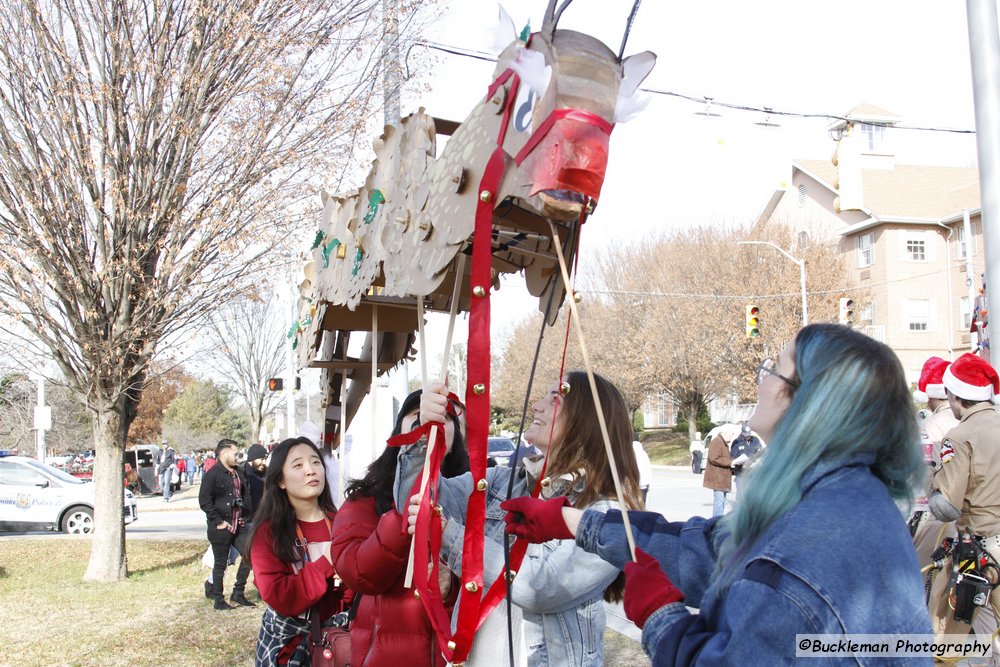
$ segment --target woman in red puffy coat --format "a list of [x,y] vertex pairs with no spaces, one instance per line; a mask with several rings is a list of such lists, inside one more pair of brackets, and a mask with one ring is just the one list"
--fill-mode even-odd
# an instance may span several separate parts
[[[403,583],[409,554],[411,537],[407,534],[405,521],[394,505],[392,495],[399,447],[387,447],[380,457],[371,464],[364,478],[352,480],[345,491],[346,500],[337,512],[333,528],[334,536],[330,551],[334,568],[348,587],[363,596],[351,626],[352,667],[443,667],[447,664],[438,647],[432,627],[420,600]],[[445,426],[446,435],[454,444],[442,463],[441,474],[447,477],[459,475],[470,469],[461,420],[462,405],[455,400],[456,413]],[[393,436],[418,426],[420,390],[410,394],[403,403],[393,430]],[[443,573],[442,592],[449,610],[457,595],[457,586],[446,568],[440,568]]]

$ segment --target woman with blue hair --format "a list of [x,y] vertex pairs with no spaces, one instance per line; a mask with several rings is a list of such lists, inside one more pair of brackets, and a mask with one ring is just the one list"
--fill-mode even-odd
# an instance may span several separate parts
[[[795,635],[931,634],[919,568],[899,504],[907,504],[922,485],[924,469],[910,393],[899,361],[889,347],[842,325],[820,324],[804,327],[776,359],[764,359],[757,370],[758,402],[749,424],[769,445],[759,464],[746,474],[741,502],[726,517],[672,523],[655,513],[630,511],[628,516],[636,536],[636,562],[631,562],[620,511],[581,511],[551,502],[520,498],[506,502],[508,532],[535,541],[575,536],[577,545],[626,570],[625,612],[642,630],[643,645],[655,665],[722,664],[782,664],[804,655]],[[856,665],[858,658],[847,653],[840,657]],[[692,615],[684,604],[701,610]]]

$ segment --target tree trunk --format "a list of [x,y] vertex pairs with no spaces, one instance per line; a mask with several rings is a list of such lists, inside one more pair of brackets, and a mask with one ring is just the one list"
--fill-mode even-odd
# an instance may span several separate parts
[[106,405],[93,417],[93,425],[95,445],[94,480],[96,494],[95,501],[94,528],[90,560],[84,577],[85,581],[107,583],[121,581],[127,577],[127,563],[123,517],[124,488],[123,483],[123,455],[128,427],[122,418],[124,398],[116,406]]
[[694,401],[687,405],[687,417],[688,423],[689,441],[693,441],[696,440],[697,426],[697,419],[700,407],[700,402]]

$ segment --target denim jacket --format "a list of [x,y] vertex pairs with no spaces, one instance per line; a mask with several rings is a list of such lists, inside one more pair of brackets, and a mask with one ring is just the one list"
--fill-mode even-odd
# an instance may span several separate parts
[[[603,666],[603,634],[606,627],[602,593],[618,576],[620,569],[594,554],[584,551],[571,540],[555,540],[539,545],[530,545],[511,587],[511,601],[523,610],[525,643],[528,649],[528,667]],[[438,500],[447,519],[442,538],[441,555],[452,572],[460,572],[467,503],[473,487],[471,472],[458,477],[439,479]],[[487,492],[483,571],[487,588],[504,569],[503,542],[505,513],[499,506],[506,499],[508,482],[513,471],[506,467],[487,468]],[[402,449],[399,458],[395,490],[396,507],[406,507],[409,492],[422,469],[425,445],[419,444]],[[514,483],[512,497],[527,495],[535,481],[519,466]],[[609,501],[599,501],[589,507],[603,512],[618,505]],[[574,498],[573,489],[567,489],[565,495]]]
[[[685,602],[666,605],[650,615],[643,629],[642,642],[654,665],[779,665],[795,661],[795,634],[932,634],[917,559],[902,517],[884,485],[870,471],[871,456],[860,456],[846,461],[818,464],[803,476],[801,501],[778,520],[750,547],[742,572],[726,591],[713,579],[716,553],[712,535],[719,520],[696,518],[672,524],[656,513],[629,512],[637,545],[657,559],[667,575],[686,596]],[[622,568],[629,557],[620,511],[584,513],[576,537],[578,545]],[[842,659],[824,658],[823,664],[930,664],[930,658],[871,658],[847,656]],[[701,609],[699,614],[690,614],[684,604]]]

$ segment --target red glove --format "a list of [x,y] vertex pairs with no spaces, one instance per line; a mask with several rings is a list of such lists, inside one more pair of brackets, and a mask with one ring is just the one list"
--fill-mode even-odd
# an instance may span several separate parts
[[506,523],[505,532],[527,540],[532,543],[540,543],[556,539],[573,539],[573,535],[569,530],[562,516],[562,508],[571,504],[566,496],[558,496],[548,500],[541,500],[526,496],[506,500],[499,506],[507,512],[505,519]]
[[670,603],[684,601],[684,595],[676,588],[663,571],[658,561],[637,547],[635,551],[637,561],[626,563],[624,570],[626,577],[623,606],[626,615],[637,627],[642,628],[649,616],[654,612]]

